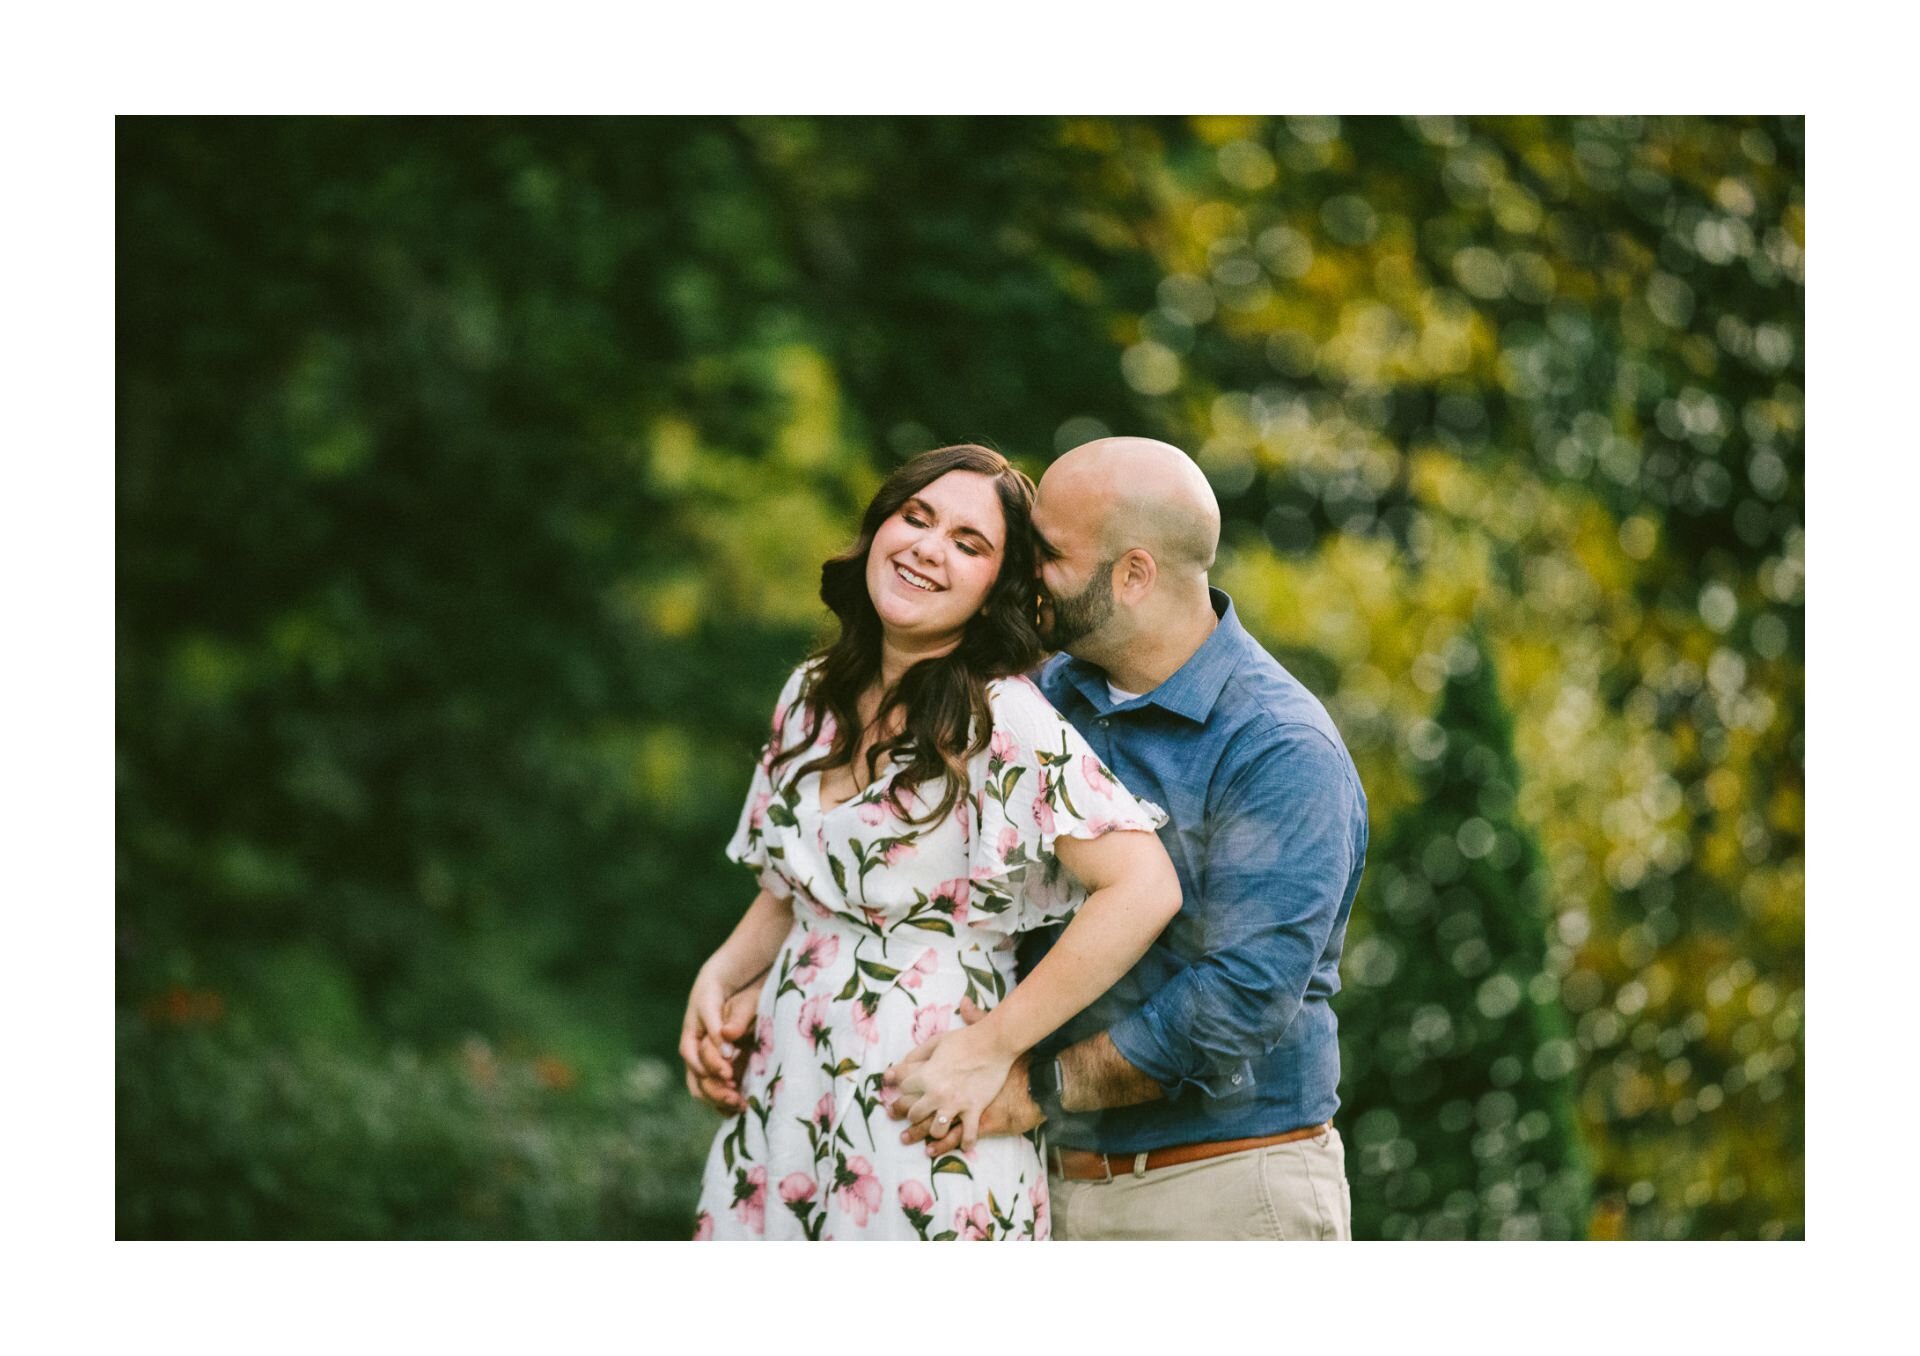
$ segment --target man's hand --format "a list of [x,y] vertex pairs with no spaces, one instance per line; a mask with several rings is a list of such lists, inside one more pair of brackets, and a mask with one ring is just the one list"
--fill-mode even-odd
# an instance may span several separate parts
[[[978,1134],[982,1136],[1022,1134],[1044,1122],[1045,1115],[1028,1093],[1028,1058],[1023,1054],[1015,1060],[1000,1090],[983,1110],[979,1121]],[[964,1126],[956,1124],[938,1138],[931,1138],[932,1119],[928,1118],[913,1124],[902,1133],[902,1142],[909,1144],[927,1139],[927,1154],[933,1158],[960,1149]],[[967,1025],[972,1025],[986,1015],[970,1001],[963,999],[957,1013]],[[890,1116],[897,1120],[907,1119],[909,1101],[901,1098],[888,1107]]]
[[746,1107],[739,1090],[753,1048],[747,1038],[755,1026],[758,989],[757,982],[732,994],[719,1006],[716,1017],[710,995],[702,995],[697,987],[680,1043],[688,1090],[697,1099],[725,1113],[736,1114]]

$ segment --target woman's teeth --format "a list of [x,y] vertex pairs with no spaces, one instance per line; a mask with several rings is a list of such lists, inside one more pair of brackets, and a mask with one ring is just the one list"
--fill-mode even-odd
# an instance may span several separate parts
[[896,565],[896,573],[910,585],[922,591],[934,591],[939,587],[930,580],[917,574],[903,566]]

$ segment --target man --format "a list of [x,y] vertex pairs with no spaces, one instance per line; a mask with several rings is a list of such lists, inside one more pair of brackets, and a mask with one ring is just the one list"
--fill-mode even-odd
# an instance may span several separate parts
[[[1342,1144],[1332,1125],[1340,1060],[1330,999],[1367,843],[1366,801],[1351,759],[1323,706],[1243,630],[1226,595],[1208,587],[1221,519],[1206,477],[1178,448],[1142,438],[1106,438],[1063,454],[1041,479],[1033,526],[1041,540],[1042,632],[1060,653],[1042,669],[1041,687],[1130,791],[1170,813],[1161,835],[1182,880],[1183,910],[1143,960],[1111,991],[1015,1069],[982,1125],[982,1133],[1019,1133],[1045,1121],[1054,1235],[1059,1238],[1350,1238],[1350,1210]],[[936,1153],[956,1147],[957,1130],[934,1142]]]
[[[1177,447],[1141,438],[1107,438],[1074,448],[1042,477],[1033,522],[1041,542],[1042,632],[1060,653],[1041,671],[1040,685],[1130,791],[1169,812],[1161,837],[1181,877],[1182,912],[1123,981],[1015,1068],[981,1123],[981,1133],[1020,1133],[1046,1125],[1053,1234],[1062,1239],[1349,1238],[1351,1220],[1342,1145],[1331,1125],[1340,1062],[1330,998],[1367,843],[1366,801],[1350,758],[1322,705],[1243,631],[1226,596],[1207,585],[1221,519],[1206,477]],[[710,1048],[702,1070],[690,1059],[689,1087],[725,1108],[738,1106],[725,1066]],[[738,1040],[752,1018],[730,1005],[722,1035]],[[958,1128],[928,1145],[935,1154],[959,1147]],[[925,1122],[904,1130],[909,1141],[929,1138]]]

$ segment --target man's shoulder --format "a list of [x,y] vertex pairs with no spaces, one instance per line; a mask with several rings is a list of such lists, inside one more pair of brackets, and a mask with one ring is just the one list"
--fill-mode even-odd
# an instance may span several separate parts
[[1325,704],[1263,647],[1250,639],[1245,652],[1221,693],[1208,722],[1226,737],[1226,750],[1235,763],[1280,759],[1293,766],[1358,779],[1351,756]]
[[1249,636],[1245,638],[1232,671],[1221,690],[1212,714],[1230,722],[1269,727],[1297,724],[1320,727],[1333,734],[1332,721],[1320,699],[1263,646]]

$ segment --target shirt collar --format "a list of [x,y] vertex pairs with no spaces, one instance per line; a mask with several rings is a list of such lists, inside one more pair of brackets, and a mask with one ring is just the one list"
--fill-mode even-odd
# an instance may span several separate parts
[[[1230,597],[1220,590],[1210,587],[1209,594],[1218,622],[1212,633],[1171,677],[1138,700],[1140,704],[1152,704],[1196,723],[1205,723],[1226,683],[1236,668],[1247,635],[1238,621]],[[1108,691],[1106,671],[1085,661],[1069,657],[1065,676],[1100,715],[1115,708]]]

